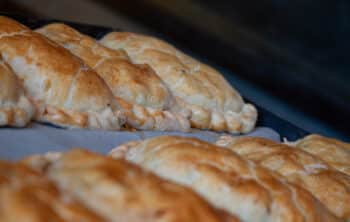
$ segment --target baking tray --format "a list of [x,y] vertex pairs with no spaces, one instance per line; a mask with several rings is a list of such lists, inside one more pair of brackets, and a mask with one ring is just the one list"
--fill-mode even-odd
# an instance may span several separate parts
[[[275,130],[279,134],[280,138],[285,138],[289,140],[296,140],[308,134],[308,132],[280,118],[262,107],[258,106],[252,101],[245,100],[254,104],[257,108],[259,113],[258,122],[257,121],[258,130],[249,135],[263,134],[267,133],[274,138],[277,138],[274,133],[269,131],[268,128]],[[94,38],[99,39],[109,32],[114,31],[120,31],[120,29],[115,29],[99,26],[84,24],[52,19],[43,19],[5,13],[0,13],[1,14],[10,17],[33,29],[38,28],[49,23],[56,22],[63,22],[73,27],[81,32]],[[54,150],[60,149],[66,143],[66,147],[75,146],[75,142],[78,137],[89,138],[89,135],[97,135],[99,132],[81,130],[80,132],[76,131],[70,131],[64,135],[60,135],[64,130],[59,130],[52,127],[38,126],[40,125],[36,124],[32,129],[26,129],[18,130],[21,132],[15,132],[17,137],[23,134],[28,135],[33,135],[33,138],[40,138],[36,130],[44,128],[46,139],[49,138],[60,142],[57,147],[50,147]],[[28,136],[24,141],[12,139],[13,140],[7,139],[13,134],[14,130],[10,128],[2,128],[1,131],[0,138],[7,140],[7,145],[12,143],[10,147],[19,147],[23,144],[26,144],[26,140],[30,143],[31,137]],[[135,135],[126,134],[123,132],[115,132],[112,134],[109,132],[104,132],[103,137],[109,137],[111,138],[115,137],[123,138],[132,137]],[[146,134],[155,136],[159,134],[163,136],[164,132],[139,132],[135,134],[136,138],[144,138]],[[0,149],[1,156],[18,158],[16,155],[11,154],[11,149],[4,151],[4,149]],[[208,131],[202,131],[200,137],[211,138],[212,132]],[[43,149],[46,147],[42,140],[37,140],[37,144],[38,148]],[[93,146],[94,141],[87,139],[86,141],[88,146],[90,144],[92,148],[96,147],[97,148],[99,143]],[[234,72],[225,72],[223,75],[229,80],[228,75],[234,75]],[[17,151],[21,153],[26,152],[31,153],[24,147],[22,149]],[[106,144],[103,149],[111,148],[112,144]],[[70,138],[70,133],[77,134],[76,138]],[[197,136],[194,134],[187,134],[190,136]],[[68,141],[61,141],[63,137]],[[19,143],[15,146],[13,143]],[[104,142],[113,141],[116,139]],[[107,150],[103,150],[104,153]],[[98,139],[101,141],[102,138]]]

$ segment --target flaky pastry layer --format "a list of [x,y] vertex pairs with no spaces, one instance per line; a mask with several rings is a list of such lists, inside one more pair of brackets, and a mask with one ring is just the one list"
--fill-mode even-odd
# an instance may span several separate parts
[[0,161],[0,221],[3,222],[27,221],[34,222],[75,222],[79,221],[83,222],[103,222],[106,221],[77,201],[70,195],[66,193],[62,193],[54,184],[42,175],[21,164],[17,164],[4,161]]
[[[17,22],[1,15],[0,20],[0,52],[4,60],[22,81],[28,97],[37,104],[41,104],[36,116],[36,120],[51,122],[51,123],[61,125],[63,120],[65,126],[74,127],[94,128],[96,125],[91,121],[87,121],[87,124],[80,124],[84,116],[88,116],[94,113],[101,113],[100,117],[105,117],[99,126],[102,129],[119,129],[123,122],[119,117],[114,115],[115,111],[118,111],[119,106],[115,100],[111,91],[104,81],[95,72],[67,50]],[[58,110],[57,115],[45,115],[53,109]],[[97,119],[93,116],[86,119]],[[75,115],[70,115],[73,111]]]
[[221,74],[212,68],[195,60],[176,49],[167,43],[158,39],[133,33],[121,32],[111,32],[104,37],[99,41],[104,45],[113,49],[122,49],[126,51],[133,62],[139,64],[148,64],[155,70],[158,75],[167,85],[184,108],[191,110],[191,123],[193,127],[204,129],[209,129],[218,131],[243,132],[249,132],[254,128],[257,117],[257,112],[254,106],[250,104],[245,104],[237,91],[231,87]]
[[140,221],[149,222],[192,222],[196,221],[207,222],[238,222],[239,220],[225,212],[217,210],[212,207],[201,198],[189,189],[161,179],[153,174],[143,170],[135,165],[123,160],[114,160],[111,158],[80,149],[75,149],[65,153],[51,153],[45,156],[39,155],[29,157],[23,162],[44,173],[60,187],[109,220],[117,222],[123,221],[136,222]]
[[223,136],[215,143],[231,150],[240,155],[251,160],[260,165],[278,173],[290,182],[294,183],[306,189],[322,202],[332,213],[341,218],[350,220],[350,192],[350,177],[336,170],[320,159],[308,153],[298,149],[263,138],[247,137],[235,138],[228,136]]
[[127,115],[127,124],[133,128],[147,130],[165,130],[188,131],[190,127],[189,121],[181,114],[184,112],[175,112],[170,110],[174,105],[175,101],[171,93],[160,78],[154,72],[148,65],[139,65],[133,64],[123,50],[112,50],[101,45],[97,41],[90,37],[82,34],[67,25],[54,23],[48,25],[36,30],[37,32],[42,34],[69,50],[75,55],[82,59],[85,63],[94,69],[106,82],[119,102],[124,105],[122,107]]
[[314,134],[307,136],[302,139],[295,142],[293,144],[294,147],[301,149],[318,157],[326,162],[331,166],[344,173],[350,176],[350,144],[341,141],[336,139],[330,138],[325,137],[320,135]]
[[233,152],[196,139],[173,136],[162,136],[140,141],[134,141],[116,148],[111,152],[111,156],[115,158],[124,158],[145,168],[153,172],[162,177],[190,187],[199,193],[211,203],[230,212],[238,215],[243,221],[256,222],[264,221],[269,222],[284,221],[284,222],[341,221],[334,216],[315,198],[307,191],[300,187],[290,183],[285,180],[271,171],[259,166],[248,160],[239,156]]

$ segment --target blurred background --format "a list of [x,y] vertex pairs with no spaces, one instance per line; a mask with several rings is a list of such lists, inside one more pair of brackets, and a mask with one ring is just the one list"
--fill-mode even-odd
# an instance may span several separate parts
[[124,0],[0,0],[0,11],[44,18],[52,18],[105,26],[154,35],[163,38],[196,57],[214,66],[226,74],[235,87],[248,99],[277,115],[308,131],[349,140],[350,136],[350,114],[350,74],[349,50],[350,28],[350,0],[322,0],[318,1],[306,0],[248,0],[244,1],[232,0],[150,0],[146,1]]

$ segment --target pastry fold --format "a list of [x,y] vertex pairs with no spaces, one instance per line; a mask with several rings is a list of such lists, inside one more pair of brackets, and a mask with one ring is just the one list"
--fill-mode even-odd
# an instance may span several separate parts
[[126,32],[112,32],[103,37],[100,41],[103,45],[116,50],[122,49],[126,51],[133,62],[139,64],[147,64],[151,66],[160,78],[164,81],[183,108],[191,111],[190,119],[192,127],[203,129],[208,129],[218,131],[227,131],[237,133],[245,133],[250,131],[254,128],[257,117],[257,111],[253,105],[245,103],[238,92],[230,86],[230,85],[219,72],[208,66],[186,55],[166,42],[152,37]]
[[290,182],[298,185],[309,191],[325,205],[332,213],[341,218],[350,220],[350,177],[330,166],[325,162],[318,158],[300,149],[298,149],[266,139],[262,138],[247,137],[235,138],[228,136],[223,136],[215,143],[226,148],[268,169],[278,173]]
[[66,48],[75,55],[82,59],[86,64],[94,69],[105,81],[125,111],[127,119],[127,124],[137,129],[167,130],[188,131],[190,127],[189,121],[185,115],[190,111],[181,110],[177,104],[172,94],[164,83],[148,65],[137,65],[132,63],[124,50],[112,50],[101,45],[95,39],[83,34],[64,24],[53,23],[36,30],[39,33],[44,35],[51,40]]
[[332,214],[315,198],[307,191],[298,186],[288,183],[285,179],[266,169],[257,165],[251,161],[241,157],[229,150],[202,141],[197,139],[172,136],[163,136],[139,141],[129,142],[111,151],[110,155],[115,158],[124,158],[145,168],[153,172],[162,177],[190,187],[199,193],[211,203],[230,212],[239,216],[244,222],[275,222],[280,221],[289,222],[320,222],[341,221]]
[[33,116],[35,112],[34,106],[29,100],[25,94],[22,85],[17,77],[13,72],[11,68],[4,62],[0,55],[0,126],[5,126],[24,127],[29,123]]
[[112,93],[104,81],[99,77],[97,73],[87,66],[78,58],[62,47],[15,21],[4,16],[0,16],[0,52],[3,59],[12,69],[22,82],[28,97],[32,100],[36,107],[35,119],[39,121],[49,122],[59,126],[86,128],[103,129],[119,129],[121,124],[123,124],[123,116],[120,112],[119,105],[115,100]]
[[0,222],[20,222],[24,221],[37,222],[93,222],[104,222],[106,221],[77,201],[71,196],[65,193],[63,193],[51,182],[42,175],[21,164],[17,164],[4,161],[0,161]]
[[143,170],[137,166],[124,160],[115,160],[111,158],[80,149],[74,149],[65,153],[53,153],[46,155],[37,155],[26,158],[22,162],[45,174],[63,190],[81,201],[101,215],[109,221],[121,222],[125,221],[132,222],[144,221],[145,222],[192,222],[196,221],[207,222],[236,222],[240,221],[233,216],[223,211],[218,210],[212,207],[205,201],[191,190],[182,186],[167,181],[160,178],[149,172]]
[[341,141],[336,139],[330,138],[325,137],[320,135],[313,134],[308,136],[307,136],[302,139],[290,144],[296,147],[314,155],[318,157],[326,162],[331,166],[340,171],[350,176],[350,144]]

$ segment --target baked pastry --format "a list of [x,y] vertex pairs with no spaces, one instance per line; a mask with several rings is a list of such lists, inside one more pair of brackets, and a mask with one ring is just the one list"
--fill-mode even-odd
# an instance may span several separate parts
[[186,55],[167,43],[158,39],[152,37],[126,32],[112,32],[103,37],[100,41],[103,45],[116,50],[123,49],[127,52],[133,62],[139,64],[148,64],[154,69],[161,79],[165,82],[179,102],[185,108],[191,110],[191,125],[196,128],[213,130],[218,131],[241,132],[245,133],[251,131],[254,127],[257,117],[257,112],[254,106],[250,104],[245,104],[243,100],[237,91],[231,87],[221,74],[212,68]]
[[296,184],[304,188],[309,191],[325,205],[332,212],[337,216],[341,218],[350,220],[350,177],[336,170],[320,159],[310,154],[299,149],[296,149],[286,145],[274,142],[269,139],[248,137],[235,138],[228,136],[222,136],[217,142],[217,144],[223,146],[256,163],[268,169],[276,172],[285,177],[288,181]]
[[193,188],[210,202],[215,205],[239,216],[243,221],[252,222],[258,221],[271,222],[282,221],[287,222],[310,221],[341,221],[334,216],[315,198],[307,191],[297,186],[292,185],[282,178],[277,176],[272,172],[249,161],[237,155],[231,151],[196,139],[173,136],[162,136],[140,141],[134,141],[121,146],[111,151],[111,156],[115,158],[124,158],[154,172],[158,175],[165,178]]
[[119,105],[114,99],[112,93],[103,80],[93,70],[86,66],[83,62],[68,51],[41,35],[32,31],[28,28],[9,18],[2,16],[0,18],[0,52],[3,59],[12,69],[19,78],[23,81],[23,85],[28,96],[34,103],[36,107],[36,112],[35,119],[39,121],[49,122],[58,125],[70,127],[90,128],[101,129],[119,129],[124,117],[120,114]]
[[175,130],[188,131],[190,127],[189,121],[185,115],[186,111],[179,108],[172,94],[163,82],[148,65],[136,65],[131,62],[124,50],[112,50],[101,45],[94,39],[88,36],[82,34],[70,27],[64,24],[54,23],[35,30],[69,50],[75,55],[82,59],[85,63],[94,69],[105,81],[112,91],[114,95],[126,112],[127,124],[138,129],[171,130]]
[[49,154],[45,161],[45,156],[33,156],[25,160],[26,163],[32,166],[37,170],[41,170],[63,190],[71,194],[110,221],[123,222],[123,221],[134,222],[143,221],[148,222],[175,222],[179,221],[184,222],[189,222],[198,221],[209,222],[219,221],[236,222],[239,220],[225,212],[218,211],[213,208],[201,198],[189,189],[169,182],[161,179],[150,173],[142,170],[138,167],[123,160],[114,160],[111,158],[80,149],[75,149],[62,154]]
[[325,137],[318,135],[313,134],[306,137],[293,143],[289,143],[296,147],[314,155],[328,163],[329,165],[346,174],[350,176],[350,144],[334,139]]
[[60,192],[53,183],[36,172],[25,166],[20,164],[16,164],[4,161],[0,161],[0,222],[22,222],[26,221],[35,222],[75,222],[79,221],[83,222],[101,222],[106,221],[80,203],[75,200],[68,194]]
[[12,71],[10,67],[6,64],[5,64],[0,55],[0,126],[6,126],[6,125],[18,127],[22,127],[28,124],[35,112],[33,104],[29,100],[25,95],[21,84],[16,76]]

